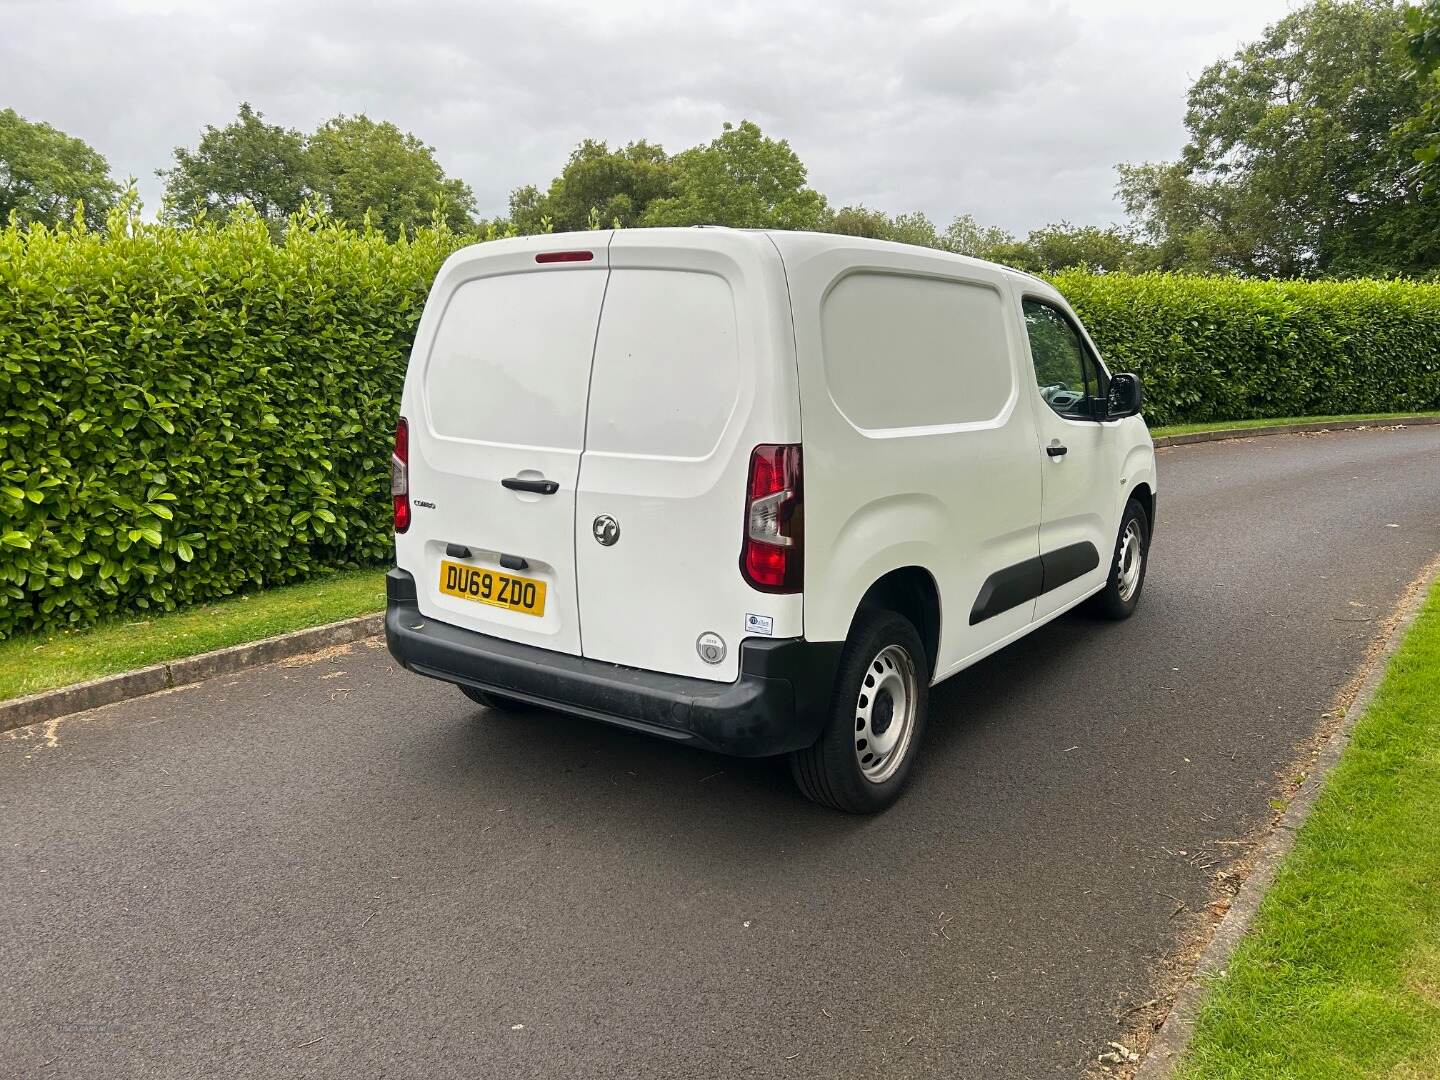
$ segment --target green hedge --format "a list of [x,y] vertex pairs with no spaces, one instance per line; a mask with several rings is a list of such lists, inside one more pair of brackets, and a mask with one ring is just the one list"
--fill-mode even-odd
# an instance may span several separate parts
[[[0,230],[0,637],[23,629],[85,624],[101,616],[207,600],[245,587],[301,579],[325,568],[378,564],[390,556],[387,459],[409,344],[433,274],[462,239],[440,230],[398,244],[315,221],[298,223],[278,246],[254,220],[186,231],[141,224],[117,211],[107,233]],[[1440,286],[1370,282],[1310,284],[1065,273],[1056,282],[1078,309],[1113,367],[1142,375],[1151,423],[1440,408]]]
[[1269,282],[1156,274],[1133,276],[1065,272],[1052,279],[1079,313],[1112,370],[1133,371],[1143,379],[1146,419],[1153,425],[1294,416],[1440,409],[1440,285],[1368,280],[1337,282]]
[[181,232],[116,216],[108,236],[84,232],[0,231],[0,637],[22,629],[87,623],[103,615],[177,606],[257,585],[302,579],[323,568],[378,564],[389,554],[388,465],[398,395],[413,333],[433,274],[458,239],[442,232],[424,232],[406,244],[309,221],[291,229],[279,246],[258,221]]

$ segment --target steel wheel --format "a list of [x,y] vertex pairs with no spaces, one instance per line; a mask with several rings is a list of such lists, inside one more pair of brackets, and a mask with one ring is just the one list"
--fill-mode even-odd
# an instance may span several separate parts
[[858,696],[855,713],[854,752],[862,774],[871,783],[880,784],[889,779],[905,758],[914,729],[918,702],[917,679],[914,661],[906,650],[896,645],[890,645],[881,650],[870,663]]
[[882,812],[899,798],[915,768],[927,723],[929,666],[927,646],[910,620],[889,609],[862,606],[855,618],[842,651],[824,726],[813,744],[790,753],[791,774],[804,794],[817,803],[850,813],[865,814]]
[[1118,556],[1118,591],[1120,600],[1125,603],[1129,602],[1136,592],[1140,581],[1144,557],[1144,543],[1139,521],[1132,519],[1127,522],[1125,530],[1122,536]]

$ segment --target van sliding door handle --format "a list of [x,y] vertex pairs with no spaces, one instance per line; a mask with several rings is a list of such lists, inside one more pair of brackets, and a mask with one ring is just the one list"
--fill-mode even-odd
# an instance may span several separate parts
[[534,480],[511,477],[501,481],[503,487],[511,490],[522,491],[547,495],[555,494],[559,489],[558,482],[551,480]]
[[1054,444],[1046,447],[1046,454],[1052,458],[1064,457],[1068,452],[1068,448],[1060,444]]

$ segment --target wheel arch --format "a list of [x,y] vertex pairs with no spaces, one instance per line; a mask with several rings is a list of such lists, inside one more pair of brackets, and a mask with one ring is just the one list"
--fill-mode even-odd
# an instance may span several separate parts
[[1140,503],[1146,514],[1148,527],[1154,531],[1157,476],[1155,453],[1147,438],[1144,443],[1130,446],[1123,456],[1121,471],[1121,497],[1115,512],[1117,527],[1127,501],[1134,499]]
[[1130,491],[1129,498],[1139,502],[1146,515],[1146,530],[1153,533],[1155,517],[1155,496],[1151,485],[1145,481],[1141,481]]
[[857,620],[868,610],[880,609],[893,611],[905,617],[915,626],[926,651],[927,681],[934,679],[940,638],[942,613],[938,585],[931,571],[919,565],[907,565],[890,570],[873,582],[861,597],[850,622],[852,631]]

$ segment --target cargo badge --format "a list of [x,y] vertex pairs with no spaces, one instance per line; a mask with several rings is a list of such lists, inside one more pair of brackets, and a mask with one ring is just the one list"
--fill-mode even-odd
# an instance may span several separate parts
[[618,540],[620,533],[620,529],[618,521],[608,514],[603,514],[596,517],[592,524],[592,532],[597,542],[603,546],[613,546]]

